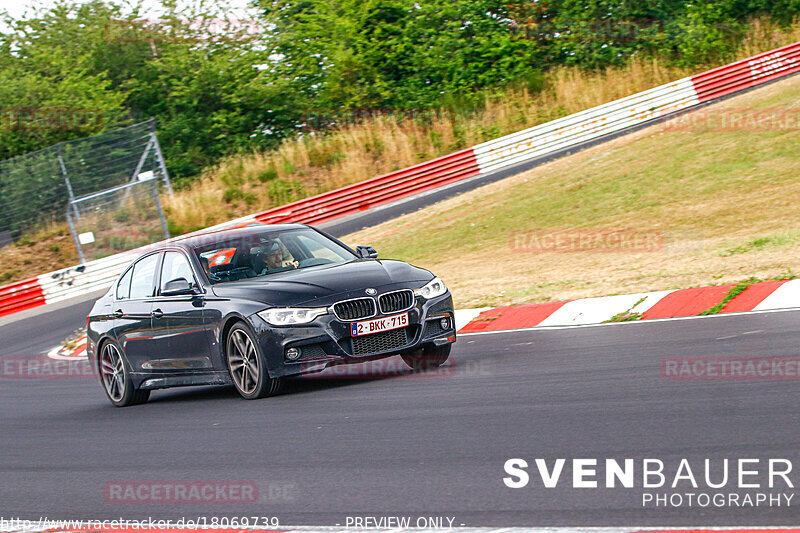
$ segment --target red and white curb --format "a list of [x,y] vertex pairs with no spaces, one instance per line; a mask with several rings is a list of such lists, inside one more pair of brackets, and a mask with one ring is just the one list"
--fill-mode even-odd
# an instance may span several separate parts
[[[722,285],[667,291],[660,291],[536,304],[488,308],[455,310],[456,329],[460,335],[534,328],[594,325],[606,323],[621,315],[627,315],[636,320],[647,320],[697,316],[704,311],[720,303],[735,285]],[[719,314],[755,311],[768,311],[800,307],[800,279],[760,282],[752,284],[725,305]],[[71,342],[71,347],[58,346],[47,352],[50,358],[62,360],[76,360],[85,358],[87,341],[85,335]]]
[[[726,285],[581,299],[570,301],[492,308],[481,312],[467,324],[459,330],[459,334],[490,332],[542,327],[575,326],[606,323],[625,315],[634,321],[697,316],[720,303],[735,285]],[[767,311],[800,307],[800,280],[781,280],[754,283],[728,302],[719,314],[754,311]]]
[[86,358],[87,339],[86,335],[83,335],[73,342],[73,346],[68,347],[61,345],[57,346],[50,350],[47,354],[50,358],[58,360],[77,360]]

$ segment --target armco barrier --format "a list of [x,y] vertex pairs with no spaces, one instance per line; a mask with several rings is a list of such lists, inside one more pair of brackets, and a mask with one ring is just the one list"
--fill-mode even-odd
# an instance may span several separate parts
[[658,87],[478,145],[473,148],[481,173],[489,173],[615,133],[721,97],[736,93],[800,71],[800,42],[697,75]]
[[39,282],[38,278],[32,278],[0,287],[0,316],[11,314],[45,304],[45,300],[43,290]]
[[691,77],[700,102],[704,102],[744,90],[796,72],[800,69],[800,42],[762,54]]
[[118,254],[106,258],[90,262],[80,267],[72,267],[39,276],[38,280],[45,298],[45,303],[49,304],[72,298],[79,295],[100,290],[111,285],[114,280],[130,262],[138,251]]
[[395,201],[395,200],[480,174],[472,148],[470,148],[382,176],[269,210],[255,215],[256,220],[273,223],[284,222],[322,223],[346,215]]
[[[718,98],[730,95],[800,71],[800,42],[645,91],[426,162],[352,185],[215,226],[219,228],[230,224],[252,220],[270,223],[293,222],[318,224],[391,202],[482,174],[489,173],[603,138]],[[9,285],[0,288],[0,316],[106,288],[140,249],[88,263],[83,268],[73,267]]]
[[596,139],[667,115],[699,104],[690,77],[652,89],[572,115],[478,145],[473,148],[481,173],[489,173]]

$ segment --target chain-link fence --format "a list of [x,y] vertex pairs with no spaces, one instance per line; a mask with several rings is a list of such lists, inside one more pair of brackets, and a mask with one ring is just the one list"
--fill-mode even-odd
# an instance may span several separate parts
[[[0,218],[0,241],[16,239],[25,233],[39,228],[49,223],[67,221],[72,223],[73,235],[80,254],[78,226],[86,226],[82,219],[85,215],[82,211],[92,212],[90,197],[101,191],[112,191],[122,186],[133,184],[130,188],[122,188],[127,199],[142,196],[138,189],[147,190],[150,196],[156,183],[162,181],[168,192],[172,192],[169,178],[155,133],[154,119],[91,137],[61,143],[41,150],[0,162],[0,208],[4,216]],[[106,195],[97,196],[98,201],[107,201],[104,209],[110,212],[112,204],[120,203],[116,193],[110,192]],[[161,227],[160,205],[155,217],[156,224]],[[147,186],[139,187],[134,184],[146,182]]]
[[157,242],[169,237],[169,233],[163,211],[161,207],[156,178],[146,175],[144,179],[80,197],[71,201],[67,212],[67,216],[71,231],[78,239],[78,250],[82,262],[90,261]]

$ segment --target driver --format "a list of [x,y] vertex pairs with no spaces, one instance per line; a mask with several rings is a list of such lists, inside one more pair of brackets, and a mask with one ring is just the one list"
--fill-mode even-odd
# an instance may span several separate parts
[[276,241],[269,241],[262,244],[259,251],[264,264],[265,270],[271,272],[291,269],[295,269],[299,267],[298,261],[284,261],[284,252],[280,243]]

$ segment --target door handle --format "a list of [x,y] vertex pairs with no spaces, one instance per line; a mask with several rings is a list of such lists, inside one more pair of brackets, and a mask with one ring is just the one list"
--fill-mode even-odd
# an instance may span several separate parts
[[156,309],[152,311],[152,317],[156,318],[160,318],[163,317],[163,314],[162,310],[158,309]]
[[113,311],[113,317],[116,318],[122,318],[124,315],[123,311],[120,309]]

